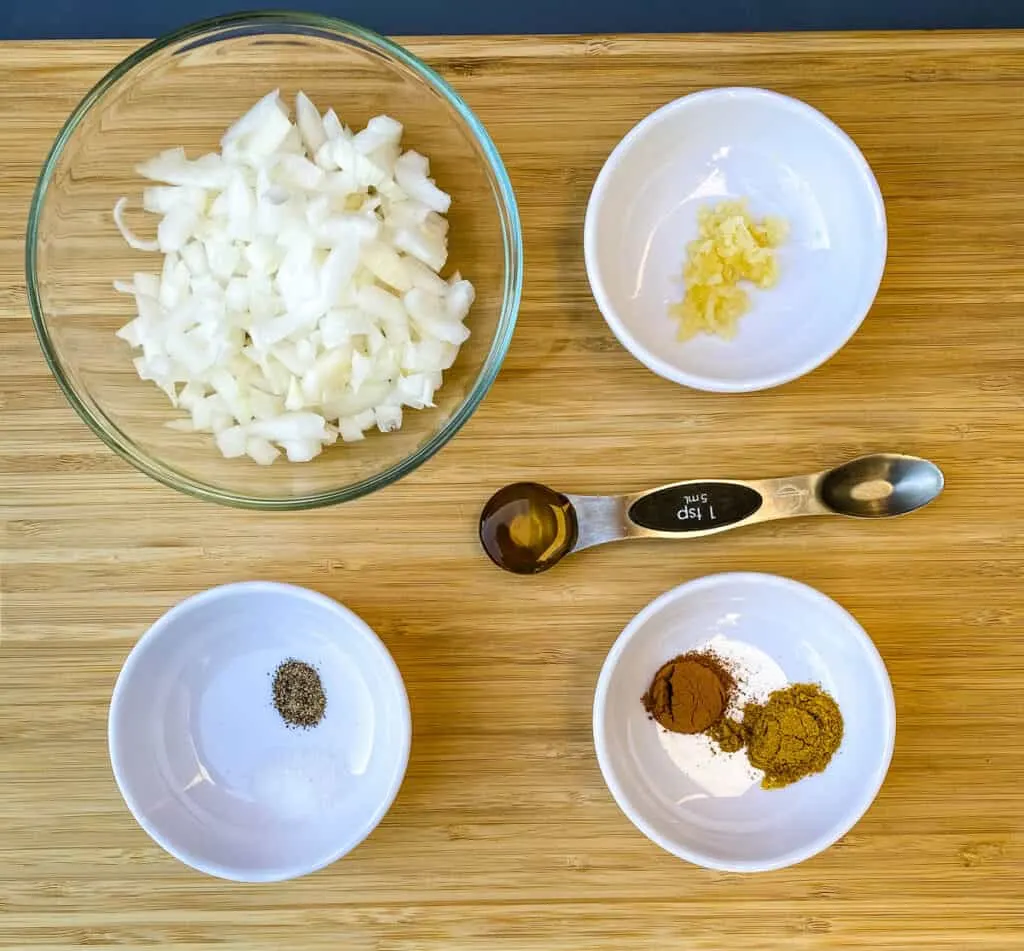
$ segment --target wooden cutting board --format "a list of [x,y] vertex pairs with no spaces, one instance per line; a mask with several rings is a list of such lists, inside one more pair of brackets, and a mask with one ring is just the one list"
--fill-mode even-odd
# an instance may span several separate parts
[[[23,287],[22,242],[31,186],[56,130],[78,98],[132,43],[2,44],[0,211],[0,498],[4,537],[0,666],[0,946],[6,949],[127,948],[402,951],[622,951],[626,949],[1007,949],[1024,947],[1024,342],[1024,33],[564,39],[421,39],[408,44],[452,80],[487,125],[505,158],[522,207],[527,276],[519,327],[499,381],[468,426],[437,458],[392,489],[354,504],[302,514],[252,514],[195,502],[151,482],[108,451],[75,416],[48,375],[31,329]],[[689,392],[651,375],[616,344],[589,296],[580,249],[585,200],[604,157],[631,125],[657,105],[703,86],[761,84],[804,98],[833,117],[857,140],[876,172],[890,213],[890,260],[877,303],[860,332],[832,362],[803,380],[764,394],[725,396]],[[244,887],[206,878],[165,856],[132,821],[112,781],[105,744],[107,699],[123,658],[145,627],[176,601],[213,583],[268,578],[308,585],[349,604],[383,636],[407,679],[416,733],[406,782],[393,809],[366,844],[334,867],[294,883]],[[602,782],[591,746],[591,693],[607,648],[630,617],[658,593],[701,574],[735,569],[779,572],[818,587],[851,610],[873,636],[891,671],[898,709],[897,748],[887,782],[865,819],[830,851],[791,870],[751,877],[711,873],[675,860],[642,837],[619,812]],[[814,470],[876,448],[930,456],[946,470],[948,489],[938,503],[899,523],[857,524],[826,520],[761,527],[692,544],[638,543],[595,550],[533,580],[502,575],[480,553],[475,534],[479,506],[500,483],[533,478],[576,492],[628,490],[688,476],[753,477]]]

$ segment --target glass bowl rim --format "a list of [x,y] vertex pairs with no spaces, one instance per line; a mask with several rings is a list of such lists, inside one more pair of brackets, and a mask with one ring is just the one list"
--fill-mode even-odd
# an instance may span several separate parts
[[[521,299],[523,263],[521,223],[511,182],[499,153],[486,129],[459,94],[431,67],[398,44],[370,30],[339,18],[319,14],[279,11],[230,14],[198,21],[144,44],[109,70],[84,96],[62,126],[44,162],[32,196],[27,227],[25,260],[27,293],[31,317],[45,360],[71,406],[108,447],[155,481],[194,497],[239,508],[266,510],[303,510],[349,501],[389,486],[425,463],[457,434],[479,405],[497,377],[510,344]],[[505,264],[502,307],[492,345],[470,391],[450,418],[414,452],[380,472],[340,488],[294,497],[247,496],[191,478],[138,448],[97,406],[95,412],[78,396],[50,339],[37,282],[37,245],[41,212],[50,184],[65,147],[87,114],[115,84],[144,62],[169,47],[213,35],[230,28],[266,26],[271,33],[277,27],[297,26],[355,38],[398,61],[434,90],[459,115],[481,147],[498,188]]]

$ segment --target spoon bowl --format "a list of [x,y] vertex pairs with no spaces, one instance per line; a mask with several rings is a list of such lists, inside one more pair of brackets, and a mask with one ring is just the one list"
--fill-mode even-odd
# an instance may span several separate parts
[[826,472],[821,479],[819,494],[822,502],[834,513],[856,518],[874,518],[900,516],[911,513],[927,504],[940,494],[945,483],[941,470],[929,461],[899,454],[880,453],[861,457]]

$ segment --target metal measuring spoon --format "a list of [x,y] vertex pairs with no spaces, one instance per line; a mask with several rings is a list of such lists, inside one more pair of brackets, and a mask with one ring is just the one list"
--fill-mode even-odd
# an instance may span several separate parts
[[611,541],[636,537],[696,538],[755,523],[778,519],[819,515],[839,515],[858,518],[892,517],[910,513],[937,498],[944,486],[942,470],[926,459],[894,453],[878,453],[858,458],[829,470],[808,475],[751,481],[723,480],[692,480],[665,485],[636,494],[619,496],[565,495],[538,483],[516,483],[503,487],[486,504],[480,517],[480,538],[485,551],[500,568],[519,574],[533,574],[550,568],[568,554]]

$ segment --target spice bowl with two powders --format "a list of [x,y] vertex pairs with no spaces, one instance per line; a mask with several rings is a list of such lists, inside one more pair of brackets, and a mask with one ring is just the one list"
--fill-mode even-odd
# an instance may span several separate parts
[[867,810],[882,786],[895,744],[895,706],[890,680],[878,651],[856,620],[833,600],[801,583],[773,575],[739,573],[708,576],[679,586],[653,601],[630,622],[612,647],[600,674],[593,710],[594,743],[603,776],[618,805],[639,830],[675,856],[712,869],[749,872],[773,870],[798,863],[822,851],[846,834]]

